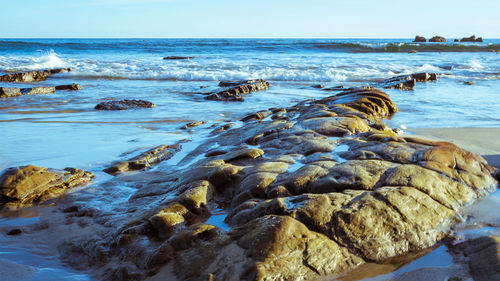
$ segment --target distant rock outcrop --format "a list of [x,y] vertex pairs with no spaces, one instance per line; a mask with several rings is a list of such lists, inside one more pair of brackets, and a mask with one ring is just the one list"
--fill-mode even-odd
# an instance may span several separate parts
[[430,40],[429,38],[429,42],[446,42],[446,39],[443,37],[439,36],[436,36],[432,37]]
[[162,58],[165,60],[187,60],[192,59],[195,57],[189,56],[169,56]]
[[427,41],[425,37],[419,36],[417,35],[413,41],[414,42],[425,42]]
[[437,73],[415,73],[417,74],[404,75],[393,77],[380,82],[378,86],[380,86],[386,89],[414,90],[413,89],[417,82],[421,82],[436,81],[437,79]]
[[477,38],[473,35],[469,37],[465,37],[460,40],[460,42],[483,42],[482,36]]

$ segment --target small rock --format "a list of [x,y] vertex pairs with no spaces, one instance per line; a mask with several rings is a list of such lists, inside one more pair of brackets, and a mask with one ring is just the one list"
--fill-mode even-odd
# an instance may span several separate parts
[[408,51],[408,53],[418,53],[418,51],[414,50],[410,50],[412,51]]
[[95,106],[96,111],[97,110],[123,110],[135,108],[152,108],[156,106],[156,105],[151,102],[143,100],[130,100],[126,99],[124,100],[114,101],[102,102]]
[[0,98],[3,98],[14,97],[22,95],[22,94],[19,88],[11,87],[0,87]]
[[20,89],[21,93],[24,95],[46,94],[51,94],[55,92],[55,87],[34,87],[32,88],[24,88]]
[[468,85],[474,85],[474,82],[472,81],[464,81],[463,84]]
[[79,84],[73,83],[74,84],[67,85],[63,85],[55,86],[55,90],[66,90],[70,91],[81,90],[82,88],[83,87]]
[[12,229],[6,233],[8,234],[6,235],[18,235],[22,233],[22,230],[17,228],[16,229]]
[[419,36],[417,35],[413,41],[414,42],[425,42],[427,41],[425,37]]
[[321,89],[325,88],[325,85],[319,84],[314,84],[316,85],[312,85],[311,87],[319,89]]
[[192,122],[188,123],[182,127],[180,128],[183,129],[184,129],[196,127],[202,125],[206,123],[206,121],[194,121],[196,122]]
[[205,97],[205,98],[209,100],[228,101],[244,101],[243,96],[251,93],[257,91],[266,90],[271,86],[267,81],[260,79],[255,80],[235,81],[221,81],[219,84],[220,87],[230,87],[226,89],[218,92],[216,92],[211,94]]

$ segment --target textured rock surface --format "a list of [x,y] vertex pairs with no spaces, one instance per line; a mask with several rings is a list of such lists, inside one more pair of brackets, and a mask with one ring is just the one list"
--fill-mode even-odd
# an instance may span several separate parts
[[21,207],[28,206],[43,202],[57,197],[65,192],[69,189],[82,184],[90,182],[94,176],[92,173],[77,169],[71,168],[67,168],[63,170],[58,170],[29,165],[28,166],[8,168],[0,177],[0,207]]
[[156,106],[156,105],[148,101],[140,100],[130,100],[126,99],[124,100],[114,101],[102,102],[95,106],[96,111],[97,110],[123,110],[135,108],[151,108]]
[[[299,276],[305,280],[313,280],[347,271],[367,262],[386,263],[397,257],[433,246],[444,237],[463,207],[488,194],[498,186],[491,174],[496,171],[485,160],[450,143],[429,141],[398,135],[381,121],[398,110],[387,94],[372,88],[356,89],[344,89],[335,95],[318,100],[306,100],[292,107],[270,109],[244,118],[244,126],[214,131],[214,137],[201,144],[170,170],[144,172],[128,179],[141,188],[120,207],[125,216],[92,214],[97,224],[108,227],[93,237],[74,238],[60,246],[62,256],[78,268],[91,268],[102,279],[143,279],[150,275],[168,270],[170,275],[156,276],[163,279],[198,280],[293,280]],[[121,267],[116,267],[114,261],[119,261]],[[73,214],[72,221],[79,219]]]
[[71,69],[69,68],[59,68],[61,69],[40,70],[21,73],[9,74],[4,75],[0,76],[0,81],[9,82],[30,82],[45,81],[48,76],[55,74],[62,73],[71,71]]
[[219,84],[220,87],[228,87],[225,89],[209,95],[205,98],[209,100],[230,101],[244,101],[243,96],[251,93],[252,92],[266,90],[271,86],[268,82],[261,79],[255,79],[257,80],[233,81],[221,81]]
[[83,87],[79,84],[73,83],[74,84],[66,85],[61,85],[55,86],[55,90],[65,90],[70,91],[81,90],[82,88]]
[[42,86],[42,87],[25,88],[5,87],[0,87],[0,98],[4,98],[13,97],[24,95],[49,94],[53,93],[57,90],[80,90],[82,89],[81,85],[77,84],[72,84],[70,85],[61,85],[53,87]]

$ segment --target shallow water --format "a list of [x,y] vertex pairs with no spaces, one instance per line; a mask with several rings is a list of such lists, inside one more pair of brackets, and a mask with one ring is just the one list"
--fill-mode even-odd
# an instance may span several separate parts
[[[160,164],[157,169],[189,165],[201,159],[184,158],[209,135],[212,125],[221,125],[238,120],[249,113],[274,107],[284,107],[309,98],[320,98],[333,94],[310,86],[316,84],[331,86],[360,86],[396,75],[427,71],[439,73],[438,82],[418,83],[414,91],[387,90],[400,111],[387,122],[397,128],[500,127],[500,55],[487,50],[500,50],[500,40],[490,40],[480,44],[413,44],[406,40],[278,40],[170,39],[91,40],[87,39],[17,40],[0,40],[0,73],[71,66],[72,72],[52,76],[44,82],[13,85],[17,87],[45,86],[78,83],[84,88],[77,92],[59,91],[51,95],[24,96],[0,100],[0,170],[12,166],[31,164],[55,168],[74,167],[89,170],[98,175],[91,186],[75,193],[85,205],[112,213],[136,190],[133,183],[112,184],[106,181],[112,178],[101,171],[113,161],[129,158],[148,148],[163,144],[172,144],[184,139],[191,141],[182,144],[183,149],[173,158]],[[44,280],[48,276],[65,280],[87,280],[88,276],[63,267],[49,246],[32,250],[15,237],[0,234],[0,266],[2,259],[34,268],[38,275],[34,280]],[[203,93],[217,89],[218,80],[262,78],[271,82],[272,86],[268,91],[254,93],[246,97],[243,103],[205,101]],[[127,99],[146,99],[156,104],[155,108],[108,112],[93,110],[95,105],[105,100]],[[27,214],[3,214],[0,224],[3,233],[10,229],[38,223],[37,211]],[[184,124],[193,121],[207,121],[205,125],[187,130],[180,129]],[[163,60],[164,55],[195,56],[190,60]],[[214,223],[224,227],[224,212],[210,218]],[[299,160],[289,168],[292,172],[302,166]],[[418,54],[407,54],[408,50],[419,50]],[[463,81],[474,81],[475,85],[465,85]],[[8,83],[0,82],[0,87],[13,86]],[[346,147],[338,146],[339,153]]]

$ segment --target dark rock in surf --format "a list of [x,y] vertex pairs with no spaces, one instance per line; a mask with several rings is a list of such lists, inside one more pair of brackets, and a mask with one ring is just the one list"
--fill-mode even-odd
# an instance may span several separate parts
[[414,42],[425,42],[427,41],[425,37],[419,36],[417,35],[413,41]]
[[460,42],[483,42],[482,36],[477,38],[473,35],[469,37],[465,37],[460,40]]
[[23,73],[8,74],[0,76],[0,81],[7,82],[15,82],[19,83],[23,82],[25,83],[32,82],[45,81],[48,76],[55,74],[62,73],[71,71],[71,69],[69,68],[61,68],[59,69],[41,70],[25,72]]
[[379,83],[379,87],[380,86],[386,89],[414,90],[413,89],[417,82],[421,82],[436,81],[437,79],[437,73],[416,73],[418,74],[405,75],[393,77],[385,80]]
[[72,91],[81,90],[82,88],[83,87],[79,84],[73,83],[74,84],[66,85],[61,85],[55,86],[55,90],[61,90]]
[[90,182],[94,175],[90,172],[72,168],[66,168],[62,170],[51,169],[29,165],[27,166],[8,168],[0,177],[0,208],[7,207],[18,208],[42,203],[48,200],[56,198],[70,189],[83,184]]
[[454,42],[460,42],[460,40],[456,39],[454,39]]
[[446,42],[446,39],[443,37],[439,36],[436,36],[432,37],[430,40],[429,38],[429,42]]
[[164,57],[163,60],[186,60],[193,59],[196,57],[188,56],[166,56],[168,57]]
[[95,106],[96,111],[97,110],[123,110],[135,108],[152,108],[156,106],[156,105],[151,102],[143,100],[130,100],[126,99],[124,100],[114,101],[102,102]]
[[161,162],[162,161],[170,159],[181,147],[181,143],[186,141],[182,141],[178,143],[173,145],[161,145],[153,148],[137,156],[125,161],[114,163],[111,167],[107,168],[103,171],[109,174],[116,175],[120,173],[131,171],[144,169],[149,168]]
[[226,89],[207,95],[209,96],[204,97],[209,100],[228,101],[244,101],[243,96],[251,93],[257,91],[267,90],[270,86],[269,82],[261,79],[254,79],[256,80],[232,81],[222,81],[219,83],[219,87],[227,87]]
[[202,125],[206,123],[206,121],[193,121],[195,122],[190,122],[181,127],[181,129],[182,129],[186,130],[184,129],[192,128]]

